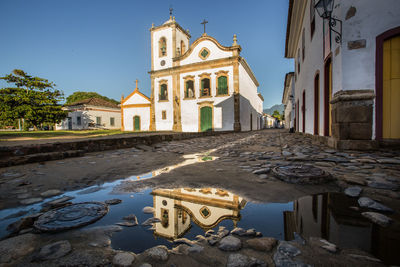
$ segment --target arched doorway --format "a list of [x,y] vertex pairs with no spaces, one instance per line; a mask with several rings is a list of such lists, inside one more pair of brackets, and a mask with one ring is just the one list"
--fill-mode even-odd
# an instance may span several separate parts
[[140,116],[134,116],[133,120],[134,130],[135,131],[140,131]]
[[400,139],[400,105],[398,104],[400,101],[400,27],[398,27],[385,32],[376,38],[376,119],[376,137],[378,140],[385,139]]
[[205,106],[200,108],[200,130],[201,132],[208,131],[212,131],[212,107],[208,106]]
[[332,135],[331,128],[332,121],[331,114],[331,106],[330,102],[332,98],[332,63],[331,58],[328,58],[325,64],[324,71],[324,135],[326,136],[330,136]]
[[319,135],[319,74],[318,72],[315,76],[314,81],[314,135]]

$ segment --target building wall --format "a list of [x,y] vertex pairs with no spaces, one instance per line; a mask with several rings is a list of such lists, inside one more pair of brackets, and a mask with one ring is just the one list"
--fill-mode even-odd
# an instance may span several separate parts
[[[72,106],[67,108],[74,111],[68,113],[68,117],[71,117],[72,121],[72,130],[81,130],[91,128],[116,129],[121,129],[121,114],[119,109],[113,109],[105,107],[90,106],[86,106],[84,110],[83,106],[75,107]],[[68,119],[66,119],[56,126],[56,130],[68,130]],[[96,117],[101,117],[101,125],[96,125]],[[114,126],[110,126],[110,118],[114,118]],[[78,117],[81,117],[81,125],[78,125]]]
[[176,46],[180,48],[181,41],[183,41],[185,45],[185,51],[180,51],[182,55],[183,54],[189,49],[189,40],[188,36],[184,33],[178,28],[176,30]]
[[[233,66],[218,68],[202,70],[193,72],[183,73],[180,76],[180,88],[181,110],[182,131],[187,132],[195,132],[199,131],[199,103],[206,101],[211,101],[213,104],[213,123],[215,131],[226,131],[233,130],[234,117],[233,104],[233,95],[234,91],[233,84]],[[217,84],[216,73],[221,70],[228,71],[228,96],[216,96],[217,92]],[[211,73],[210,77],[211,97],[200,97],[200,73]],[[185,86],[183,77],[188,75],[194,76],[194,81],[195,99],[189,99],[185,100],[184,97]]]
[[[173,53],[174,49],[172,45],[172,28],[168,27],[168,28],[163,29],[152,32],[153,36],[153,48],[152,48],[154,64],[154,70],[156,70],[168,68],[172,67],[172,63]],[[159,57],[159,40],[163,37],[167,38],[166,39],[167,49],[167,55],[162,57]],[[165,65],[161,67],[161,61],[165,59]]]
[[139,94],[137,93],[135,93],[125,101],[123,105],[138,104],[150,104],[150,101],[145,98]]
[[[173,125],[173,97],[172,84],[173,86],[172,80],[172,76],[163,76],[165,77],[155,78],[154,81],[154,99],[155,103],[154,107],[156,124],[156,131],[172,131]],[[161,100],[161,102],[159,98],[160,94],[160,80],[167,80],[168,90],[167,96],[168,101]],[[162,118],[162,113],[164,110],[166,113],[166,118],[164,121]]]
[[[339,0],[335,2],[333,16],[343,21],[342,36],[342,44],[337,44],[334,39],[336,35],[332,32],[332,45],[331,49],[332,67],[333,71],[332,76],[332,96],[337,92],[341,90],[358,90],[371,89],[375,90],[375,38],[380,34],[399,25],[400,7],[398,0],[387,0],[383,1],[369,0]],[[315,32],[312,39],[310,29],[310,0],[308,0],[304,15],[304,18],[302,22],[292,21],[292,23],[302,23],[301,29],[305,29],[305,46],[306,56],[303,62],[302,56],[300,56],[300,75],[297,69],[297,53],[295,57],[295,70],[297,78],[295,80],[295,101],[299,100],[300,105],[299,110],[299,118],[297,118],[299,125],[299,131],[303,131],[303,118],[301,109],[303,92],[305,89],[306,117],[306,123],[305,132],[312,134],[314,133],[314,78],[317,71],[320,73],[319,86],[319,134],[324,135],[324,65],[323,42],[323,21],[315,11]],[[350,49],[349,45],[358,40],[365,41],[365,46],[358,49]],[[356,7],[356,12],[354,16],[346,19],[346,15],[351,7]],[[300,51],[301,55],[302,38],[300,33],[296,51]],[[375,122],[373,122],[372,130],[374,139],[375,133]]]
[[180,61],[180,65],[184,65],[201,62],[205,61],[201,58],[199,56],[200,51],[204,48],[207,48],[210,52],[206,60],[208,61],[217,59],[226,58],[233,56],[233,52],[229,51],[224,51],[219,48],[215,43],[209,40],[204,40],[196,45],[193,49],[193,50],[189,56]]
[[251,130],[250,115],[252,113],[252,124],[253,130],[260,129],[260,122],[262,115],[262,101],[258,95],[257,87],[252,80],[247,72],[241,64],[239,64],[239,82],[240,104],[240,115],[241,131],[247,131]]
[[133,120],[135,116],[139,116],[140,118],[140,130],[143,131],[149,131],[150,121],[150,107],[135,107],[133,108],[124,108],[123,113],[124,119],[123,117],[124,125],[124,130],[127,131],[134,131],[134,124]]

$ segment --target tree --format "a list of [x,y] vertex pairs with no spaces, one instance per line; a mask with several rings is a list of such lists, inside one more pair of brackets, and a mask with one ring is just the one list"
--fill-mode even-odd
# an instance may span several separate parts
[[62,110],[62,106],[58,102],[64,100],[62,91],[54,89],[55,85],[54,83],[42,78],[30,76],[21,70],[15,69],[12,73],[0,78],[4,80],[8,83],[12,83],[17,87],[9,87],[0,89],[0,120],[7,122],[11,122],[22,118],[37,129],[42,123],[58,123],[67,117],[67,112]]
[[274,110],[273,114],[271,115],[274,117],[279,120],[281,120],[281,116],[282,116],[279,112],[278,110]]
[[90,98],[94,98],[93,97],[102,99],[116,104],[119,104],[119,102],[115,100],[99,94],[95,92],[85,92],[79,91],[75,92],[66,98],[66,104],[71,104],[78,101]]

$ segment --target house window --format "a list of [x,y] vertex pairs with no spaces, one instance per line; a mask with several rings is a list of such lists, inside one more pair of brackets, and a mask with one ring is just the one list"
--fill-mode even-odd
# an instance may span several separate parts
[[217,95],[227,95],[228,93],[228,80],[227,71],[221,71],[215,74],[217,74]]
[[300,49],[298,49],[297,60],[297,73],[300,74]]
[[77,118],[77,125],[79,125],[80,127],[81,123],[81,118],[79,115]]
[[192,80],[187,80],[185,83],[185,98],[194,98],[195,94],[194,96],[194,81]]
[[96,117],[96,125],[101,125],[101,117]]
[[112,117],[110,119],[110,126],[115,126],[115,119],[116,118]]
[[159,100],[168,100],[168,94],[167,85],[168,84],[164,83],[160,85],[160,93]]
[[302,59],[304,62],[305,56],[305,29],[303,29],[302,36]]
[[310,26],[311,40],[313,36],[315,31],[315,7],[314,9],[315,4],[315,0],[311,0],[310,3]]
[[163,37],[161,39],[160,37],[159,44],[159,57],[162,57],[167,55],[167,48],[166,39],[167,38]]
[[201,94],[199,95],[204,96],[209,96],[211,95],[210,90],[210,79],[208,78],[203,78],[205,79],[201,79]]
[[165,120],[166,120],[166,112],[164,109],[162,112],[162,119]]

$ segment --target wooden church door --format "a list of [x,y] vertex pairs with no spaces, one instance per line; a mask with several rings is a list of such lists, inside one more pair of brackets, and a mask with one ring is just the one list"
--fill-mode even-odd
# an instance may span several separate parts
[[134,116],[134,131],[140,131],[140,116]]
[[211,131],[212,129],[212,108],[207,106],[206,107],[202,107],[200,110],[200,129],[202,132],[205,131]]
[[383,46],[383,126],[382,137],[385,139],[400,139],[400,104],[399,106],[400,98],[400,35],[395,36],[384,41]]

